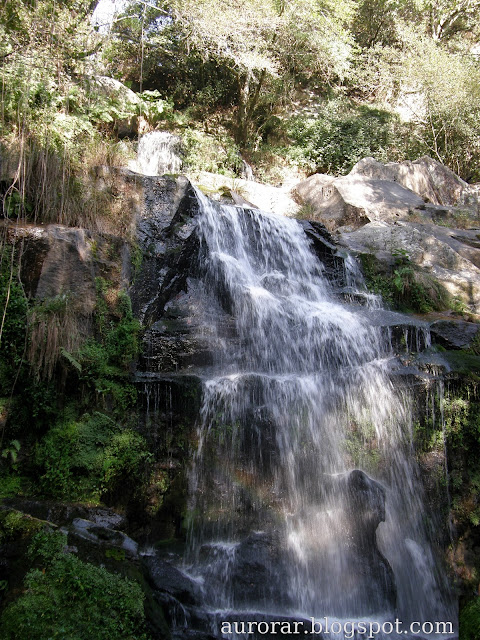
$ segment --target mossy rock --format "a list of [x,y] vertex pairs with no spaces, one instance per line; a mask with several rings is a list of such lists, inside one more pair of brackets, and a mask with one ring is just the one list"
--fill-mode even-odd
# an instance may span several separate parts
[[37,532],[46,526],[55,527],[55,525],[10,508],[0,507],[0,544],[4,544],[13,541],[17,541],[22,538],[28,538],[32,536]]
[[451,372],[463,375],[475,380],[480,380],[480,356],[471,354],[460,350],[453,351],[445,351],[441,354],[448,364],[450,368]]

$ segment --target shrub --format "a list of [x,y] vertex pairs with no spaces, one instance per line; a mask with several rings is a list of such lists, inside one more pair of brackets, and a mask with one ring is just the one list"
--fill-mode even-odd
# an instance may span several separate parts
[[480,637],[480,597],[477,597],[469,602],[467,605],[460,610],[460,637],[464,640],[475,640]]
[[368,288],[376,293],[381,294],[384,300],[396,310],[426,313],[435,310],[443,310],[451,308],[455,304],[448,292],[434,277],[419,269],[408,257],[405,252],[399,251],[395,257],[394,264],[390,267],[379,262],[373,254],[362,254],[360,257],[364,274]]
[[222,174],[232,177],[238,174],[241,169],[242,163],[239,148],[228,134],[221,132],[215,135],[211,135],[199,130],[193,129],[188,129],[183,135],[186,153],[185,160],[185,164],[191,172],[205,171]]
[[103,494],[118,497],[123,492],[124,498],[141,485],[147,463],[152,455],[148,453],[145,441],[138,433],[127,427],[123,427],[108,416],[99,412],[95,412],[91,415],[85,413],[80,420],[68,420],[54,426],[47,434],[36,448],[35,463],[40,474],[40,487],[43,494],[48,496],[73,500],[89,500],[98,501]]
[[394,139],[395,116],[386,111],[365,106],[359,106],[338,100],[333,100],[324,103],[322,108],[314,117],[296,116],[289,121],[287,131],[294,144],[290,149],[290,156],[295,162],[311,171],[336,175],[348,173],[361,158],[371,156],[380,161],[387,161]]
[[131,640],[149,640],[146,632],[142,590],[137,583],[110,573],[105,569],[82,561],[76,556],[63,552],[67,537],[60,533],[41,532],[35,536],[29,550],[31,556],[41,563],[41,569],[33,569],[28,572],[24,582],[25,592],[5,609],[0,620],[4,640],[48,640],[55,638],[74,640],[111,640],[115,638],[127,638]]

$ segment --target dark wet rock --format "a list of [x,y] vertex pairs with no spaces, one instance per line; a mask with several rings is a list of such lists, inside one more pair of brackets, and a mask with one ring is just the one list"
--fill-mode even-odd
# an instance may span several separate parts
[[324,272],[330,282],[338,287],[343,287],[346,285],[344,264],[344,255],[341,254],[330,233],[324,225],[315,221],[306,221],[300,220],[299,223],[303,228],[306,234],[312,242],[312,246],[315,253],[324,267]]
[[439,320],[432,323],[430,328],[434,342],[448,349],[468,349],[477,336],[480,328],[479,324],[457,320]]
[[346,479],[346,493],[348,497],[347,509],[355,522],[355,529],[359,539],[368,546],[375,537],[375,533],[379,524],[385,520],[385,500],[386,493],[384,487],[379,483],[374,480],[361,470],[352,470]]
[[387,348],[392,348],[395,352],[400,354],[407,353],[417,353],[425,349],[429,343],[429,324],[426,322],[405,314],[383,309],[363,309],[356,312],[366,318],[372,326],[380,327],[386,340]]
[[199,604],[201,597],[201,592],[198,584],[174,566],[158,556],[149,556],[144,559],[144,565],[146,569],[148,578],[154,589],[167,594],[183,604]]
[[[360,616],[380,614],[387,611],[394,612],[396,603],[396,591],[395,580],[392,568],[377,546],[376,531],[379,524],[385,520],[385,501],[386,493],[384,487],[361,470],[353,470],[345,474],[326,478],[326,487],[327,495],[331,492],[343,506],[344,513],[341,517],[343,525],[336,533],[336,548],[330,550],[321,561],[321,565],[326,573],[334,573],[335,560],[333,556],[340,555],[349,568],[348,572],[337,575],[335,584],[331,585],[324,597],[330,600],[331,609],[339,616],[350,615]],[[336,605],[336,597],[339,601],[342,596],[344,609],[339,609]],[[368,612],[364,603],[368,601]]]
[[190,616],[185,606],[175,597],[164,591],[155,590],[154,593],[154,599],[162,608],[165,613],[166,620],[170,628],[185,628],[193,624]]
[[286,574],[285,559],[281,551],[281,546],[275,535],[264,533],[253,533],[240,543],[236,551],[231,578],[233,593],[233,600],[236,606],[243,608],[261,603],[267,608],[273,605],[278,607],[287,606],[290,600],[284,578]]
[[123,532],[100,526],[93,522],[80,518],[75,518],[70,526],[69,532],[74,541],[77,536],[97,545],[112,547],[116,547],[123,550],[131,556],[136,557],[138,553],[138,544]]

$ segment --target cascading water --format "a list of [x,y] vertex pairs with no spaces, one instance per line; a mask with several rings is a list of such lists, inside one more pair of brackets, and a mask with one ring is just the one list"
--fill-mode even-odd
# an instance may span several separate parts
[[164,174],[178,174],[182,169],[181,149],[182,143],[180,138],[166,131],[153,131],[144,135],[139,139],[137,156],[137,160],[130,164],[130,168],[134,171],[147,176],[156,176]]
[[449,621],[455,618],[454,600],[432,548],[421,483],[412,450],[411,408],[408,391],[395,389],[390,372],[392,352],[381,328],[370,322],[366,308],[345,303],[330,285],[304,231],[296,220],[214,203],[197,193],[200,206],[197,227],[203,283],[221,308],[234,318],[234,327],[214,319],[206,332],[214,337],[217,347],[213,364],[204,374],[202,410],[198,428],[198,445],[189,478],[192,526],[183,568],[202,585],[203,604],[218,620],[230,614],[246,621],[259,614],[283,617],[390,620],[397,616],[406,625],[412,621]]

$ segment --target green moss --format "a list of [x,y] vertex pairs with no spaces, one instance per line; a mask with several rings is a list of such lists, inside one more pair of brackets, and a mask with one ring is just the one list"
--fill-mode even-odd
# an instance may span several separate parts
[[352,419],[348,427],[344,443],[345,452],[350,456],[353,466],[364,469],[370,473],[374,473],[378,470],[378,466],[381,458],[374,424],[368,421],[361,422],[357,422]]
[[458,373],[475,380],[479,380],[480,370],[480,355],[474,355],[465,351],[457,350],[459,351],[446,351],[442,352],[442,356],[448,363],[452,372]]
[[132,270],[132,281],[134,282],[141,268],[143,260],[143,254],[141,249],[137,242],[131,244],[130,249],[130,259]]

